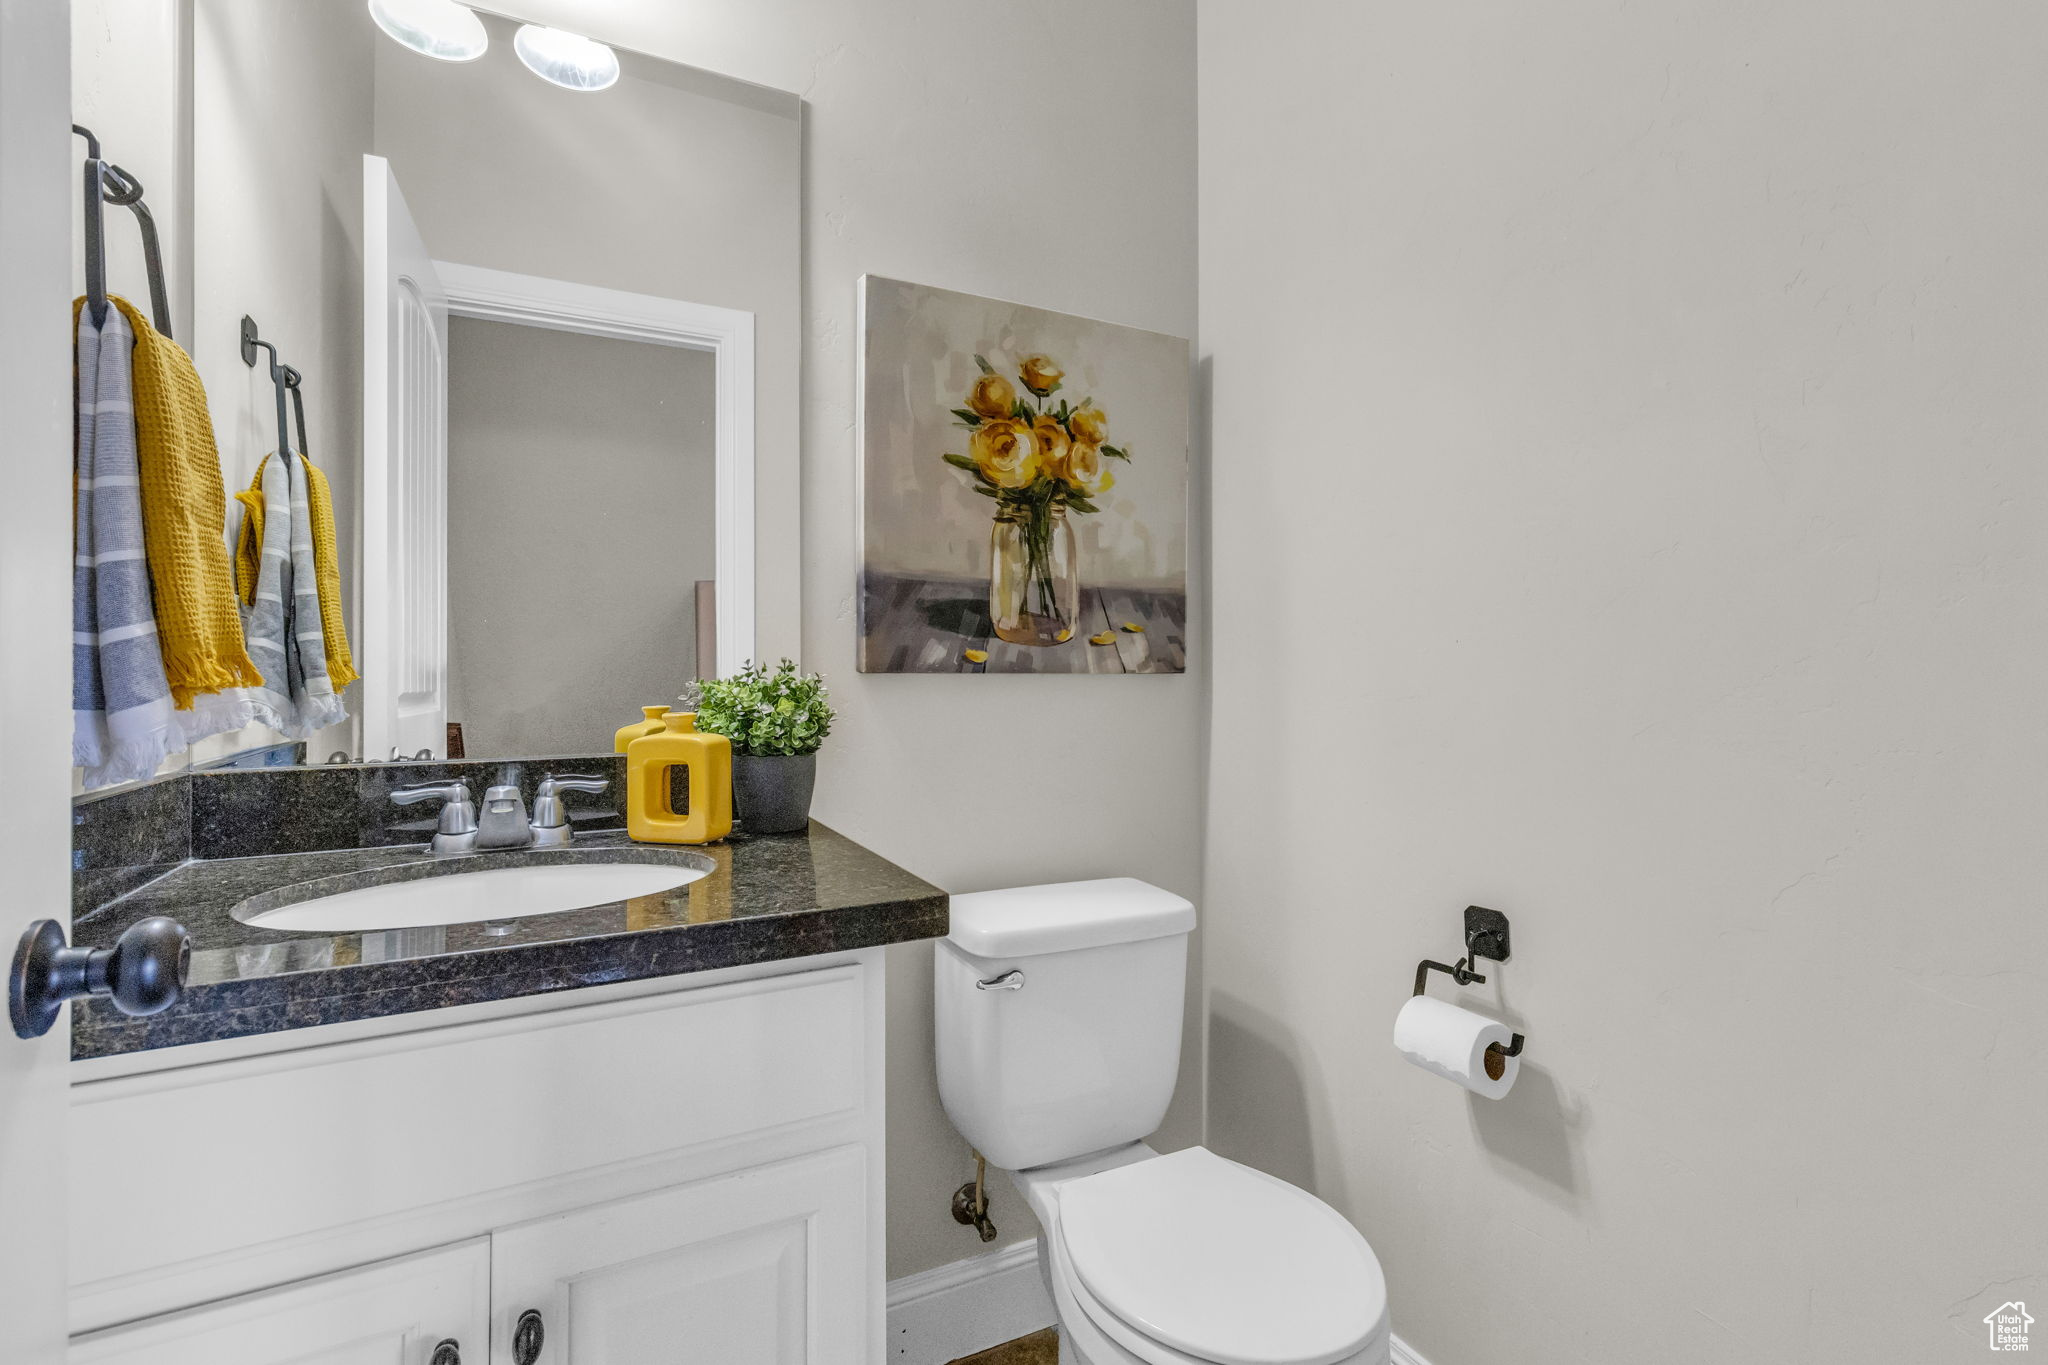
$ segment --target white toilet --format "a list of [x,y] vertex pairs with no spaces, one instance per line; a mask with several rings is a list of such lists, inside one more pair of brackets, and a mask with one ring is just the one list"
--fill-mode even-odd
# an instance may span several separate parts
[[1173,1093],[1179,1059],[1187,937],[1195,925],[1194,907],[1178,896],[1134,879],[1108,879],[954,896],[949,936],[938,945],[935,983],[938,1078],[944,1107],[958,1131],[993,1164],[1006,1168],[1042,1224],[1039,1261],[1060,1320],[1065,1365],[1386,1365],[1390,1341],[1384,1275],[1371,1247],[1341,1214],[1303,1190],[1197,1147],[1161,1156],[1140,1140],[1158,1128]]

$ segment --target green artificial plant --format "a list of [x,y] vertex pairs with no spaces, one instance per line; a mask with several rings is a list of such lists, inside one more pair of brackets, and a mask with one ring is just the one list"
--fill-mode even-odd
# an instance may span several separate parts
[[697,730],[727,736],[736,755],[795,756],[816,752],[829,732],[834,713],[821,675],[801,672],[791,659],[784,658],[772,672],[766,666],[750,662],[731,678],[698,679],[684,703],[695,708]]

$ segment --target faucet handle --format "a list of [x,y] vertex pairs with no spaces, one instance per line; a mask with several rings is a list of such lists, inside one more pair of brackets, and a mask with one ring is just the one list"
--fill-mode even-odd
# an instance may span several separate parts
[[550,774],[543,778],[537,789],[531,825],[534,847],[558,847],[570,843],[570,824],[560,793],[566,791],[602,793],[609,789],[610,782],[602,777],[579,774]]
[[595,794],[607,791],[610,785],[609,780],[599,776],[579,774],[549,774],[542,779],[537,794],[537,799],[555,795],[562,790],[575,791]]
[[473,849],[478,826],[476,809],[466,783],[457,782],[427,783],[393,790],[389,796],[394,803],[407,806],[438,798],[443,801],[432,848],[436,855],[468,852]]
[[394,789],[389,795],[393,802],[400,805],[412,805],[439,797],[445,801],[467,803],[471,800],[468,786],[460,781],[426,783]]

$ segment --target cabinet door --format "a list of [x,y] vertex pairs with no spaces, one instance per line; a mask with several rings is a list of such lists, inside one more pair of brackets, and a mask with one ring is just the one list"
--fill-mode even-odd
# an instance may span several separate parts
[[73,1338],[69,1365],[430,1365],[439,1342],[454,1339],[460,1361],[480,1365],[488,1358],[490,1241],[479,1239],[284,1286]]
[[656,1361],[712,1365],[851,1365],[865,1361],[868,1324],[865,1153],[853,1146],[605,1204],[492,1234],[492,1365],[525,1365],[511,1349],[518,1320],[531,1309],[540,1312],[546,1338],[535,1365],[647,1365]]

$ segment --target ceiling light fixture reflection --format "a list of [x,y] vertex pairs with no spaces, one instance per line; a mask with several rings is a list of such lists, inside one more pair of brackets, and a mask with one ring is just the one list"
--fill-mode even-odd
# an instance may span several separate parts
[[368,9],[376,24],[391,38],[415,52],[445,61],[466,62],[482,57],[488,46],[488,34],[479,16],[455,0],[368,0]]
[[616,54],[608,45],[559,29],[527,24],[518,28],[514,41],[514,48],[521,61],[538,76],[558,86],[577,91],[596,91],[609,87],[620,78],[620,65]]

